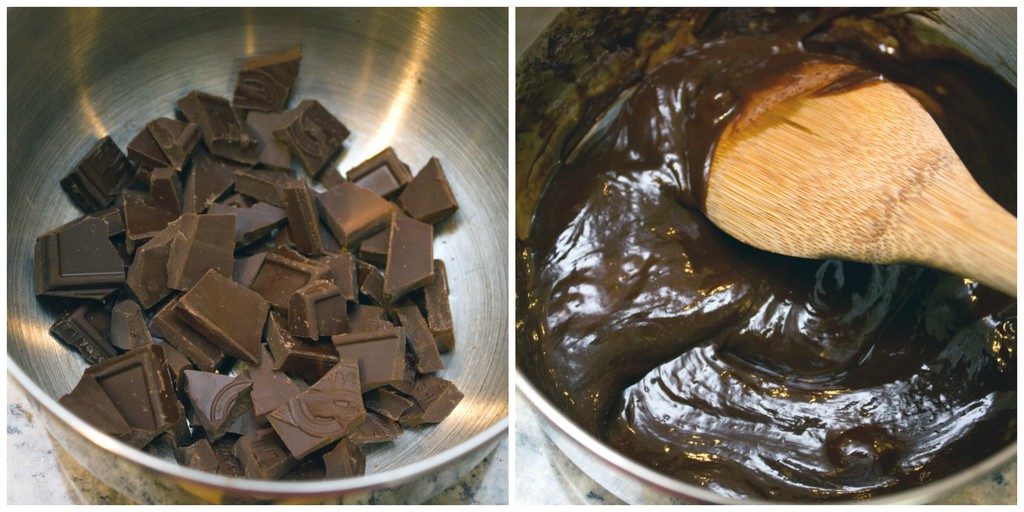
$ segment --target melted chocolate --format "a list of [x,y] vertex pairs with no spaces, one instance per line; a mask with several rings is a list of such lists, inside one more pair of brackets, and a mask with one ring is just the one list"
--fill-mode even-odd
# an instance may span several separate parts
[[693,28],[694,45],[645,76],[603,134],[553,175],[536,210],[529,239],[518,244],[517,364],[548,397],[579,424],[622,453],[667,474],[729,496],[789,500],[861,498],[914,486],[960,471],[1012,442],[1016,436],[1016,301],[963,278],[916,266],[806,260],[770,254],[741,244],[715,228],[701,211],[707,169],[717,136],[751,94],[813,60],[855,63],[909,89],[930,111],[981,185],[1006,208],[1015,213],[1016,89],[950,50],[924,44],[913,35],[905,16],[876,16],[871,11],[789,10],[717,11]]

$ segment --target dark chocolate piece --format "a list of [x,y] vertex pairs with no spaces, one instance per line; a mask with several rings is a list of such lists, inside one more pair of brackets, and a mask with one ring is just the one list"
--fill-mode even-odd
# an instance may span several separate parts
[[329,159],[340,150],[344,141],[350,133],[348,129],[316,100],[304,100],[294,110],[284,126],[274,132],[277,139],[288,146],[291,151],[299,160],[304,170],[308,176],[315,179],[320,175]]
[[382,268],[386,263],[388,244],[390,236],[390,228],[379,231],[362,241],[359,248],[359,258],[362,260]]
[[149,130],[147,125],[141,129],[137,135],[130,141],[127,147],[127,155],[129,159],[138,163],[141,168],[151,169],[162,167],[167,167],[171,165],[170,161],[165,154]]
[[414,405],[413,401],[409,400],[394,392],[390,391],[386,388],[380,388],[367,392],[364,396],[364,405],[368,410],[373,411],[390,420],[398,420],[404,412]]
[[131,442],[133,431],[110,398],[92,375],[84,374],[73,390],[59,399],[59,403],[87,423],[107,434],[127,442]]
[[267,348],[263,345],[260,350],[261,355],[259,364],[248,369],[249,376],[253,383],[251,394],[253,409],[257,421],[264,421],[267,414],[276,409],[302,392],[304,388],[299,381],[294,380],[283,372],[274,369],[274,362]]
[[109,228],[108,237],[111,238],[124,234],[125,230],[121,209],[119,206],[112,206],[112,207],[90,214],[91,217],[102,219],[107,223]]
[[150,173],[149,184],[149,194],[147,200],[147,204],[152,207],[165,211],[180,214],[182,207],[182,194],[180,178],[176,169],[169,167],[154,168]]
[[212,444],[213,449],[218,458],[218,474],[233,477],[245,477],[244,469],[240,461],[233,455],[233,448],[239,438],[230,435],[226,435]]
[[267,344],[273,356],[275,363],[273,369],[299,375],[308,382],[314,382],[321,378],[338,360],[338,355],[331,343],[318,340],[305,340],[297,338],[288,331],[286,318],[276,312],[272,312],[267,325]]
[[325,254],[325,250],[319,229],[319,219],[310,188],[302,181],[296,180],[285,184],[281,188],[283,207],[288,219],[288,227],[290,240],[297,250],[305,255],[316,256]]
[[188,290],[210,269],[224,276],[233,276],[234,255],[234,245],[223,241],[233,239],[235,231],[235,217],[230,215],[195,214],[188,213],[181,216],[178,222],[180,232],[175,235],[171,243],[168,260],[168,286],[177,290]]
[[340,360],[327,374],[308,389],[268,415],[268,419],[290,452],[297,458],[302,458],[352,432],[366,418],[361,396],[358,363],[350,360]]
[[226,99],[198,91],[194,91],[177,101],[177,105],[188,120],[198,125],[205,145],[214,154],[232,160],[249,164],[256,164],[259,151],[259,146],[255,135],[243,119],[239,117]]
[[437,346],[426,322],[419,310],[418,306],[406,298],[396,306],[394,311],[407,335],[408,348],[416,360],[415,368],[420,374],[433,373],[444,368]]
[[205,338],[216,345],[227,354],[252,364],[258,361],[260,344],[265,323],[270,306],[260,295],[211,269],[186,293],[182,296],[177,306],[177,312],[197,331],[203,334]]
[[177,218],[180,212],[153,207],[148,204],[148,194],[133,190],[124,190],[123,195],[124,200],[123,211],[123,216],[126,232],[126,242],[131,250],[145,243]]
[[394,215],[390,230],[389,247],[383,289],[385,302],[392,303],[412,291],[433,281],[433,226],[399,215]]
[[322,218],[342,245],[352,247],[367,237],[387,228],[391,215],[391,205],[377,194],[349,183],[343,183],[318,195],[317,200]]
[[154,344],[148,344],[94,365],[85,370],[85,374],[93,376],[132,429],[131,444],[140,448],[180,420],[184,413],[181,403],[176,398],[173,383],[166,365],[162,348]]
[[235,260],[234,271],[234,279],[241,285],[247,287],[251,287],[267,255],[267,252],[259,252],[246,257],[242,257]]
[[377,268],[360,261],[357,265],[361,278],[360,292],[371,299],[374,303],[387,309],[391,308],[391,304],[385,299],[384,290],[384,274]]
[[403,381],[405,373],[405,334],[401,328],[391,328],[371,332],[351,333],[333,336],[332,341],[341,360],[353,360],[358,361],[360,372],[360,381],[364,392],[386,385]]
[[235,216],[235,240],[238,247],[246,246],[263,238],[276,228],[285,224],[286,216],[283,210],[264,202],[259,202],[248,208],[236,208],[215,203],[209,207],[208,214],[227,214]]
[[403,430],[400,424],[396,421],[384,417],[379,414],[368,410],[365,419],[348,438],[359,445],[390,442],[396,439],[402,434]]
[[175,119],[165,118],[158,118],[147,124],[146,128],[151,135],[152,139],[162,152],[165,160],[169,166],[180,172],[191,157],[201,137],[197,124],[183,122]]
[[317,260],[329,266],[330,272],[329,278],[338,288],[341,295],[347,300],[353,302],[358,301],[358,288],[356,276],[355,259],[351,253],[345,252],[340,253],[330,253]]
[[265,202],[278,207],[284,207],[282,189],[285,185],[296,181],[290,174],[280,171],[261,170],[256,169],[244,171],[236,171],[233,176],[236,191],[256,200]]
[[349,310],[350,332],[355,333],[386,329],[395,326],[390,320],[385,309],[377,306],[362,304],[355,304]]
[[99,302],[88,302],[80,305],[62,315],[50,328],[50,334],[76,349],[90,364],[95,364],[117,355],[117,352],[110,342],[111,315]]
[[137,298],[143,309],[149,309],[155,305],[172,291],[168,284],[168,261],[172,242],[180,230],[180,219],[169,225],[136,250],[134,261],[128,270],[127,279],[127,285]]
[[203,335],[194,329],[178,314],[177,309],[179,298],[174,298],[160,309],[153,318],[152,325],[167,342],[179,351],[193,363],[199,370],[213,372],[218,367],[225,357],[224,353]]
[[290,301],[288,316],[289,329],[292,334],[313,339],[348,332],[347,302],[336,285],[329,281],[317,281],[301,288],[294,293]]
[[255,416],[253,408],[251,404],[245,408],[243,413],[236,418],[227,428],[227,433],[242,435],[243,436],[259,430],[262,426]]
[[412,391],[412,396],[423,412],[422,421],[426,423],[438,423],[444,420],[462,400],[464,396],[450,381],[437,377],[429,376],[417,381]]
[[278,434],[271,428],[265,428],[241,437],[234,446],[232,451],[236,458],[241,462],[247,478],[263,480],[277,480],[299,464],[299,460],[291,456]]
[[251,406],[249,395],[252,383],[249,379],[241,375],[233,377],[214,373],[191,370],[184,370],[186,393],[192,405],[195,416],[209,440],[214,441],[226,434],[229,426]]
[[258,139],[260,146],[260,151],[258,157],[258,163],[272,169],[291,170],[291,153],[286,145],[277,139],[273,132],[283,127],[293,114],[293,111],[275,112],[263,112],[253,111],[248,114],[247,121]]
[[182,448],[176,451],[176,457],[179,463],[198,470],[217,474],[219,466],[219,458],[208,440],[203,437],[191,445]]
[[109,206],[123,189],[132,181],[135,172],[133,166],[109,136],[105,136],[96,142],[85,157],[79,162],[73,170],[60,181],[61,186],[75,204],[84,212],[89,213],[101,210]]
[[323,455],[323,459],[325,464],[325,472],[326,478],[341,478],[357,476],[362,476],[365,472],[365,456],[359,445],[348,439],[342,439],[335,447]]
[[458,204],[443,171],[440,162],[437,158],[431,158],[428,162],[408,184],[399,196],[396,202],[413,218],[422,222],[433,224],[445,219],[452,215],[458,208]]
[[356,185],[372,191],[383,197],[390,199],[396,197],[413,178],[405,164],[399,160],[393,148],[389,147],[345,173],[348,180]]
[[194,158],[186,183],[184,195],[184,211],[191,213],[201,213],[231,189],[234,183],[235,172],[246,172],[250,167],[213,155],[206,151],[200,151]]
[[423,288],[423,305],[426,312],[427,322],[438,348],[441,353],[447,353],[454,349],[455,341],[449,299],[449,292],[446,269],[444,261],[438,259],[433,261],[434,275],[432,282]]
[[118,290],[125,280],[124,263],[115,247],[108,238],[109,225],[97,217],[84,217],[45,233],[37,238],[34,249],[34,282],[36,295],[57,296],[100,300]]
[[418,426],[426,423],[424,419],[424,410],[417,404],[415,404],[407,410],[403,414],[399,419],[398,422],[401,426],[406,428]]
[[324,264],[309,260],[296,253],[286,249],[276,249],[268,253],[251,287],[255,291],[264,297],[276,310],[287,311],[292,294],[300,288],[311,282],[324,279],[329,275],[330,269]]
[[110,312],[110,339],[113,346],[127,351],[154,342],[138,303],[131,300],[126,300],[117,303]]
[[[237,107],[254,111],[273,112],[282,110],[285,106],[299,70],[301,51],[298,47],[288,51],[260,56],[248,60],[239,72],[233,99],[233,104]],[[256,112],[249,112],[249,120]]]
[[170,372],[172,379],[175,383],[177,389],[183,391],[183,386],[179,386],[184,370],[193,369],[195,368],[192,362],[173,346],[161,339],[154,339],[154,342],[162,348],[164,352],[166,364]]

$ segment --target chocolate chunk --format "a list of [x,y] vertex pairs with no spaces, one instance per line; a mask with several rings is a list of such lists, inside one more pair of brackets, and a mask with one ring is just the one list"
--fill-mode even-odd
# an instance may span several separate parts
[[239,460],[233,455],[233,448],[239,438],[229,435],[221,438],[212,444],[213,449],[218,459],[218,474],[233,477],[241,477],[245,476],[244,468]]
[[151,169],[162,167],[167,167],[171,165],[170,161],[154,138],[147,125],[141,129],[137,135],[130,141],[127,147],[127,152],[128,158],[138,163],[141,168]]
[[346,182],[346,180],[336,168],[325,168],[316,179],[319,182],[327,189],[334,187],[342,183]]
[[258,361],[260,344],[265,323],[270,306],[260,295],[238,284],[231,279],[211,269],[186,293],[181,297],[176,310],[194,329],[227,354],[253,364]]
[[299,160],[308,176],[315,179],[319,176],[328,160],[341,149],[343,143],[350,133],[348,129],[316,100],[304,100],[293,110],[290,118],[283,127],[274,132],[278,140],[284,143]]
[[391,205],[377,194],[349,183],[343,183],[318,195],[317,200],[323,220],[342,245],[351,247],[367,237],[387,227],[391,216]]
[[254,170],[236,171],[233,176],[236,191],[254,199],[265,202],[278,207],[284,207],[282,189],[285,185],[297,181],[287,173],[279,171]]
[[403,381],[405,372],[405,334],[401,328],[391,328],[371,332],[353,333],[331,336],[340,359],[358,361],[360,372],[360,381],[364,392],[386,385]]
[[288,331],[286,318],[276,312],[272,312],[267,325],[267,342],[275,362],[274,369],[301,376],[308,382],[314,382],[321,378],[338,360],[338,355],[331,343],[315,340],[304,340],[296,338]]
[[330,271],[329,278],[338,288],[341,295],[348,301],[355,302],[358,300],[358,287],[356,278],[355,259],[351,253],[343,252],[345,253],[331,253],[317,260],[329,266]]
[[178,350],[202,371],[214,371],[225,358],[225,354],[202,334],[194,329],[177,313],[178,297],[170,301],[157,312],[153,319],[152,325],[168,343]]
[[178,222],[180,231],[171,242],[168,263],[168,285],[175,290],[188,290],[210,269],[224,276],[233,276],[234,245],[223,241],[234,239],[235,225],[235,217],[230,215],[194,214],[183,214]]
[[48,232],[37,238],[34,249],[34,282],[36,295],[55,296],[98,300],[110,295],[118,289],[125,280],[124,264],[115,247],[108,238],[109,228],[107,223],[97,217],[84,217]]
[[268,415],[268,421],[295,458],[302,458],[352,432],[366,418],[361,396],[358,363],[350,360],[340,360],[333,368],[311,387]]
[[359,251],[359,258],[362,260],[379,267],[385,265],[387,256],[388,244],[390,236],[390,228],[382,230],[367,238],[360,244]]
[[360,292],[369,298],[378,305],[390,308],[391,306],[385,298],[384,293],[384,274],[380,272],[377,268],[363,262],[358,262],[358,271],[362,276],[360,288]]
[[362,476],[365,472],[365,456],[360,446],[348,439],[342,439],[335,447],[323,455],[326,473],[326,478],[341,478],[357,476]]
[[233,453],[243,466],[246,477],[253,479],[272,480],[282,477],[299,463],[298,459],[291,456],[278,434],[271,428],[265,428],[241,437],[233,448]]
[[194,159],[186,183],[184,195],[184,211],[191,213],[200,213],[204,211],[212,204],[230,190],[234,182],[235,172],[245,172],[250,168],[245,165],[215,156],[205,151],[200,151]]
[[86,213],[102,210],[111,204],[119,193],[132,181],[135,172],[133,166],[108,135],[97,141],[88,153],[69,174],[60,181],[61,186],[75,204]]
[[297,180],[284,184],[281,188],[283,207],[288,219],[289,238],[298,251],[306,255],[317,256],[325,254],[325,250],[319,229],[319,220],[311,192],[305,182]]
[[179,212],[152,207],[148,203],[148,195],[134,190],[124,190],[123,195],[124,200],[123,215],[126,232],[126,242],[131,250],[147,241],[165,228],[178,217]]
[[286,249],[276,249],[267,255],[251,287],[255,291],[261,295],[276,309],[280,311],[287,311],[292,293],[311,282],[326,279],[330,271],[326,265],[305,258],[298,254]]
[[415,368],[420,374],[433,373],[444,368],[437,346],[426,322],[421,314],[417,305],[406,299],[396,306],[395,313],[407,335],[408,347],[416,361]]
[[248,245],[263,238],[276,228],[285,224],[286,218],[284,210],[263,202],[259,202],[248,208],[236,208],[215,203],[207,210],[211,214],[227,214],[235,216],[235,240],[238,247]]
[[317,281],[301,288],[294,293],[290,301],[288,316],[289,331],[293,334],[312,339],[348,332],[347,303],[337,286],[329,281]]
[[396,393],[384,388],[379,388],[368,392],[364,396],[364,405],[368,410],[373,411],[391,420],[398,420],[404,412],[414,405],[414,402],[403,397]]
[[331,232],[321,218],[318,222],[319,233],[326,253],[337,253],[342,251],[342,247],[336,238]]
[[399,160],[393,148],[389,147],[348,171],[346,175],[349,181],[363,188],[373,191],[379,195],[389,199],[397,196],[412,179],[411,175],[406,165]]
[[255,135],[243,119],[239,117],[226,99],[198,91],[194,91],[177,101],[177,105],[188,120],[198,125],[205,145],[214,154],[232,160],[249,164],[256,164],[259,151],[259,146]]
[[399,418],[398,422],[401,426],[406,428],[418,426],[424,424],[424,410],[418,405],[414,404]]
[[233,377],[214,373],[191,370],[184,370],[185,390],[192,405],[196,418],[205,431],[207,438],[213,441],[227,433],[227,429],[246,409],[251,408],[249,393],[252,384],[249,379],[241,375]]
[[170,224],[139,248],[136,252],[134,260],[127,273],[127,284],[136,297],[143,308],[148,309],[155,305],[172,291],[168,284],[168,259],[170,254],[171,244],[175,237],[180,231],[180,219]]
[[259,252],[249,256],[235,259],[234,272],[234,279],[241,285],[247,287],[251,287],[267,255],[267,252]]
[[177,389],[183,390],[183,386],[179,386],[184,370],[195,369],[193,363],[178,350],[164,340],[154,339],[154,342],[162,348],[164,352],[166,364],[170,372],[172,379],[175,383]]
[[390,442],[396,439],[402,434],[403,430],[399,423],[384,417],[379,414],[368,410],[365,419],[348,438],[359,445]]
[[[282,110],[285,106],[299,70],[301,51],[298,47],[288,51],[261,56],[249,59],[239,72],[232,104],[240,108],[266,112],[274,112]],[[249,112],[249,120],[255,112]]]
[[383,289],[385,302],[392,303],[412,291],[433,281],[433,246],[433,226],[399,215],[394,215],[390,230],[389,247]]
[[98,218],[106,222],[109,228],[108,237],[111,238],[124,234],[125,230],[121,209],[119,206],[115,206],[90,214],[90,217]]
[[274,369],[274,362],[267,348],[262,346],[260,350],[261,355],[259,365],[248,369],[249,376],[253,383],[251,394],[253,409],[257,421],[264,421],[267,414],[276,409],[302,392],[304,388],[299,381],[294,380],[283,372]]
[[409,215],[419,221],[432,224],[448,218],[458,209],[458,204],[443,171],[440,162],[437,158],[431,158],[426,165],[409,183],[398,197],[397,202]]
[[73,390],[59,399],[59,403],[85,422],[107,434],[127,442],[132,440],[132,429],[116,407],[110,398],[92,375],[84,374]]
[[349,310],[350,332],[355,333],[385,329],[395,327],[389,319],[385,309],[377,306],[362,304],[355,304]]
[[149,194],[147,200],[147,205],[161,210],[180,214],[182,207],[182,196],[181,183],[177,172],[174,168],[166,167],[154,168],[150,174],[149,189]]
[[438,377],[426,377],[417,381],[412,391],[412,396],[423,412],[422,421],[428,423],[438,423],[444,420],[462,400],[464,396],[455,386],[452,382]]
[[413,356],[407,352],[405,358],[404,378],[401,382],[391,384],[390,387],[410,397],[416,381],[415,362]]
[[184,464],[191,468],[212,473],[217,473],[219,466],[219,459],[208,439],[202,438],[191,445],[182,448],[176,451],[176,458],[180,464]]
[[455,342],[449,300],[449,291],[445,263],[441,260],[434,260],[433,264],[434,272],[434,277],[432,282],[423,288],[423,303],[427,318],[427,322],[438,348],[441,353],[446,353],[454,349]]
[[109,314],[100,303],[89,302],[80,305],[62,315],[50,328],[50,334],[67,344],[76,348],[90,364],[95,364],[117,355],[117,352],[110,342],[110,328],[111,318]]
[[293,111],[277,112],[263,112],[253,111],[248,114],[247,121],[258,139],[260,146],[260,151],[258,157],[258,163],[271,169],[290,170],[291,162],[291,153],[286,145],[277,139],[273,132],[283,127],[293,114]]
[[240,416],[232,422],[227,428],[227,432],[232,434],[245,435],[250,434],[260,429],[262,426],[255,416],[251,403]]
[[112,345],[123,350],[130,350],[154,342],[150,333],[138,303],[129,299],[116,303],[110,314],[110,339]]
[[176,397],[170,375],[166,366],[162,348],[153,343],[129,351],[124,354],[103,361],[86,369],[85,374],[93,376],[133,430],[130,444],[141,447],[180,420],[184,412]]
[[169,166],[180,172],[191,157],[193,152],[197,146],[200,138],[199,128],[196,124],[184,122],[168,118],[159,118],[148,123],[146,128],[151,135],[152,139],[162,152],[164,159]]

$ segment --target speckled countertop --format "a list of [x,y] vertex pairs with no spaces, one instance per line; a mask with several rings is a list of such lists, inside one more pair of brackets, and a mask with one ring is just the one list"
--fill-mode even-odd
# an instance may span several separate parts
[[[45,429],[34,423],[32,409],[23,393],[13,382],[9,381],[7,396],[7,504],[41,504],[52,505],[75,504],[130,504],[129,500],[94,477],[61,450],[54,450]],[[506,438],[500,442],[494,452],[455,485],[442,492],[426,503],[447,505],[456,504],[508,504],[508,442]]]
[[[536,414],[521,395],[517,395],[515,436],[516,440],[516,488],[517,504],[548,504],[552,505],[571,504],[624,504],[621,500],[584,474],[554,446],[541,429]],[[1016,504],[1017,470],[1015,461],[1009,463],[993,473],[990,477],[976,482],[947,497],[941,504]]]

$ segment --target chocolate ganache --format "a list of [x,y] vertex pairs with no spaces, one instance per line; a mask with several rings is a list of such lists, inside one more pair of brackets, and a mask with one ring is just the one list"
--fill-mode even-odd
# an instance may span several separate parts
[[987,457],[1016,439],[1016,301],[962,277],[912,265],[872,265],[835,260],[806,260],[766,253],[742,244],[715,228],[701,211],[707,169],[718,134],[753,92],[787,77],[802,64],[818,60],[852,63],[908,89],[931,113],[976,179],[1001,205],[1016,214],[1016,92],[1013,86],[956,52],[913,36],[906,13],[860,10],[714,10],[684,28],[691,43],[641,78],[603,133],[553,173],[537,204],[528,238],[517,240],[517,363],[541,391],[577,423],[619,451],[666,474],[728,496],[780,500],[856,499],[911,487],[949,475]]

